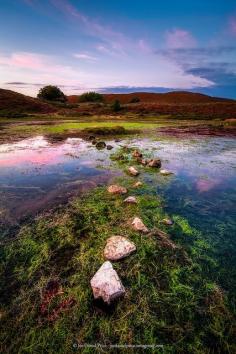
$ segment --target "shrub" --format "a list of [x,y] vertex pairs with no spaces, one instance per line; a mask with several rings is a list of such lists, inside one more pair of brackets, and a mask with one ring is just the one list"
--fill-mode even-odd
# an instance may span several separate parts
[[138,97],[133,97],[130,101],[130,103],[136,103],[140,102],[140,98]]
[[37,97],[44,100],[51,101],[66,102],[67,100],[67,99],[63,92],[56,86],[49,85],[40,89],[39,93],[38,93]]
[[85,92],[87,93],[82,94],[79,99],[80,102],[102,102],[103,100],[103,95],[100,94],[95,92]]
[[112,110],[115,112],[117,112],[121,110],[121,106],[119,100],[115,100],[113,104],[112,105]]

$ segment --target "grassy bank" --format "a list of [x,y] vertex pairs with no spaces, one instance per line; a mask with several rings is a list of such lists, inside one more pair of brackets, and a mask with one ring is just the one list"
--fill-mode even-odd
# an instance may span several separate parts
[[[15,239],[5,244],[1,251],[1,296],[2,300],[1,317],[1,351],[7,353],[28,353],[32,352],[69,353],[74,351],[73,345],[89,343],[114,344],[164,344],[165,352],[202,353],[214,352],[223,353],[235,352],[232,315],[229,310],[226,295],[215,282],[216,261],[212,247],[200,232],[190,227],[187,220],[177,215],[172,216],[175,222],[173,227],[167,229],[161,222],[165,214],[162,208],[162,202],[150,187],[144,186],[137,190],[132,187],[134,179],[127,177],[120,183],[129,189],[129,195],[137,195],[138,205],[125,205],[122,197],[109,195],[105,188],[97,188],[82,198],[73,200],[66,208],[40,217],[30,225],[23,226]],[[104,261],[103,250],[106,239],[111,235],[123,235],[129,237],[137,245],[137,253],[122,261],[113,264],[126,288],[126,296],[109,309],[94,301],[89,283],[91,278]],[[144,236],[132,230],[130,220],[137,214],[151,230],[157,228],[169,233],[169,237],[163,238],[154,232]],[[81,350],[77,352],[92,353],[94,349]]]
[[[112,116],[110,115],[98,116],[91,116],[81,117],[76,119],[72,117],[36,117],[29,119],[29,117],[11,120],[0,119],[0,141],[5,142],[14,141],[38,135],[53,135],[74,134],[82,135],[88,131],[93,129],[101,132],[106,129],[113,129],[118,126],[123,128],[130,133],[134,132],[143,133],[157,133],[158,129],[169,128],[180,128],[191,129],[196,132],[203,127],[211,129],[215,129],[221,131],[223,128],[223,120],[201,121],[203,120],[171,120],[168,116],[152,115],[144,117],[143,118],[135,114],[131,115]],[[115,130],[112,135],[116,135]]]

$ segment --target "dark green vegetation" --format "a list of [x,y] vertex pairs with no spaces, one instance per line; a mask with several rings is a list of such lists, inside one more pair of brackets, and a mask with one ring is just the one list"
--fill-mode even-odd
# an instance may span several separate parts
[[103,100],[103,95],[96,92],[87,92],[79,96],[79,102],[103,102],[104,98]]
[[[74,199],[66,208],[41,216],[29,225],[23,226],[16,238],[6,241],[1,250],[0,285],[2,302],[1,313],[1,347],[3,353],[68,353],[73,352],[73,343],[130,344],[163,344],[166,353],[235,353],[234,303],[232,297],[233,283],[226,293],[218,280],[227,277],[225,265],[219,263],[214,245],[218,236],[212,241],[207,234],[190,226],[188,220],[178,215],[171,215],[175,223],[173,227],[167,228],[160,221],[167,216],[163,208],[164,201],[157,195],[154,187],[146,185],[138,189],[133,189],[133,183],[138,180],[129,176],[117,181],[129,189],[129,195],[137,195],[139,205],[125,205],[122,197],[109,195],[105,188],[98,188],[79,199]],[[107,237],[118,234],[130,237],[137,247],[137,252],[123,261],[113,263],[126,289],[126,296],[110,308],[94,301],[89,283],[91,278],[104,261],[103,250]],[[140,216],[151,231],[149,235],[141,235],[131,229],[130,222],[134,216]],[[118,160],[125,170],[131,163],[131,149],[124,148],[113,155],[113,159]],[[78,352],[91,353],[95,350],[91,349]],[[130,349],[126,353],[138,352]],[[118,159],[122,155],[124,159]]]
[[129,131],[122,126],[107,127],[105,126],[103,127],[98,127],[84,128],[82,132],[86,134],[92,134],[106,136],[106,135],[110,136],[117,135],[122,135],[130,133],[130,131]]
[[42,88],[41,88],[37,96],[40,100],[41,99],[48,101],[55,101],[64,102],[67,100],[66,97],[62,91],[56,86],[49,85]]
[[121,110],[121,106],[119,100],[115,100],[113,104],[112,105],[112,110],[115,112],[119,112]]

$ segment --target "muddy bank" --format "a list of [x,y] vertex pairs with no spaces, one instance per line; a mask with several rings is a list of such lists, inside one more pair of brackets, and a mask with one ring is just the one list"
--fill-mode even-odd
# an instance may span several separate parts
[[200,126],[192,126],[172,127],[168,127],[158,128],[157,132],[173,136],[187,136],[185,137],[197,135],[202,136],[216,136],[221,137],[225,136],[232,137],[236,137],[236,127],[232,126],[231,127],[227,127],[223,125],[215,127],[216,126],[208,125],[204,125]]

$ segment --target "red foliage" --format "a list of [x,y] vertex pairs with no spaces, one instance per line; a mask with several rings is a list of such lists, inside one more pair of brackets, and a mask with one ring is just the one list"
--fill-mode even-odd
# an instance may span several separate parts
[[57,280],[50,280],[45,288],[42,292],[42,301],[40,307],[40,315],[46,320],[50,322],[52,322],[56,321],[60,314],[70,308],[74,306],[76,302],[74,298],[70,297],[65,299],[61,301],[50,311],[49,307],[54,299],[59,296],[63,294],[62,288]]

